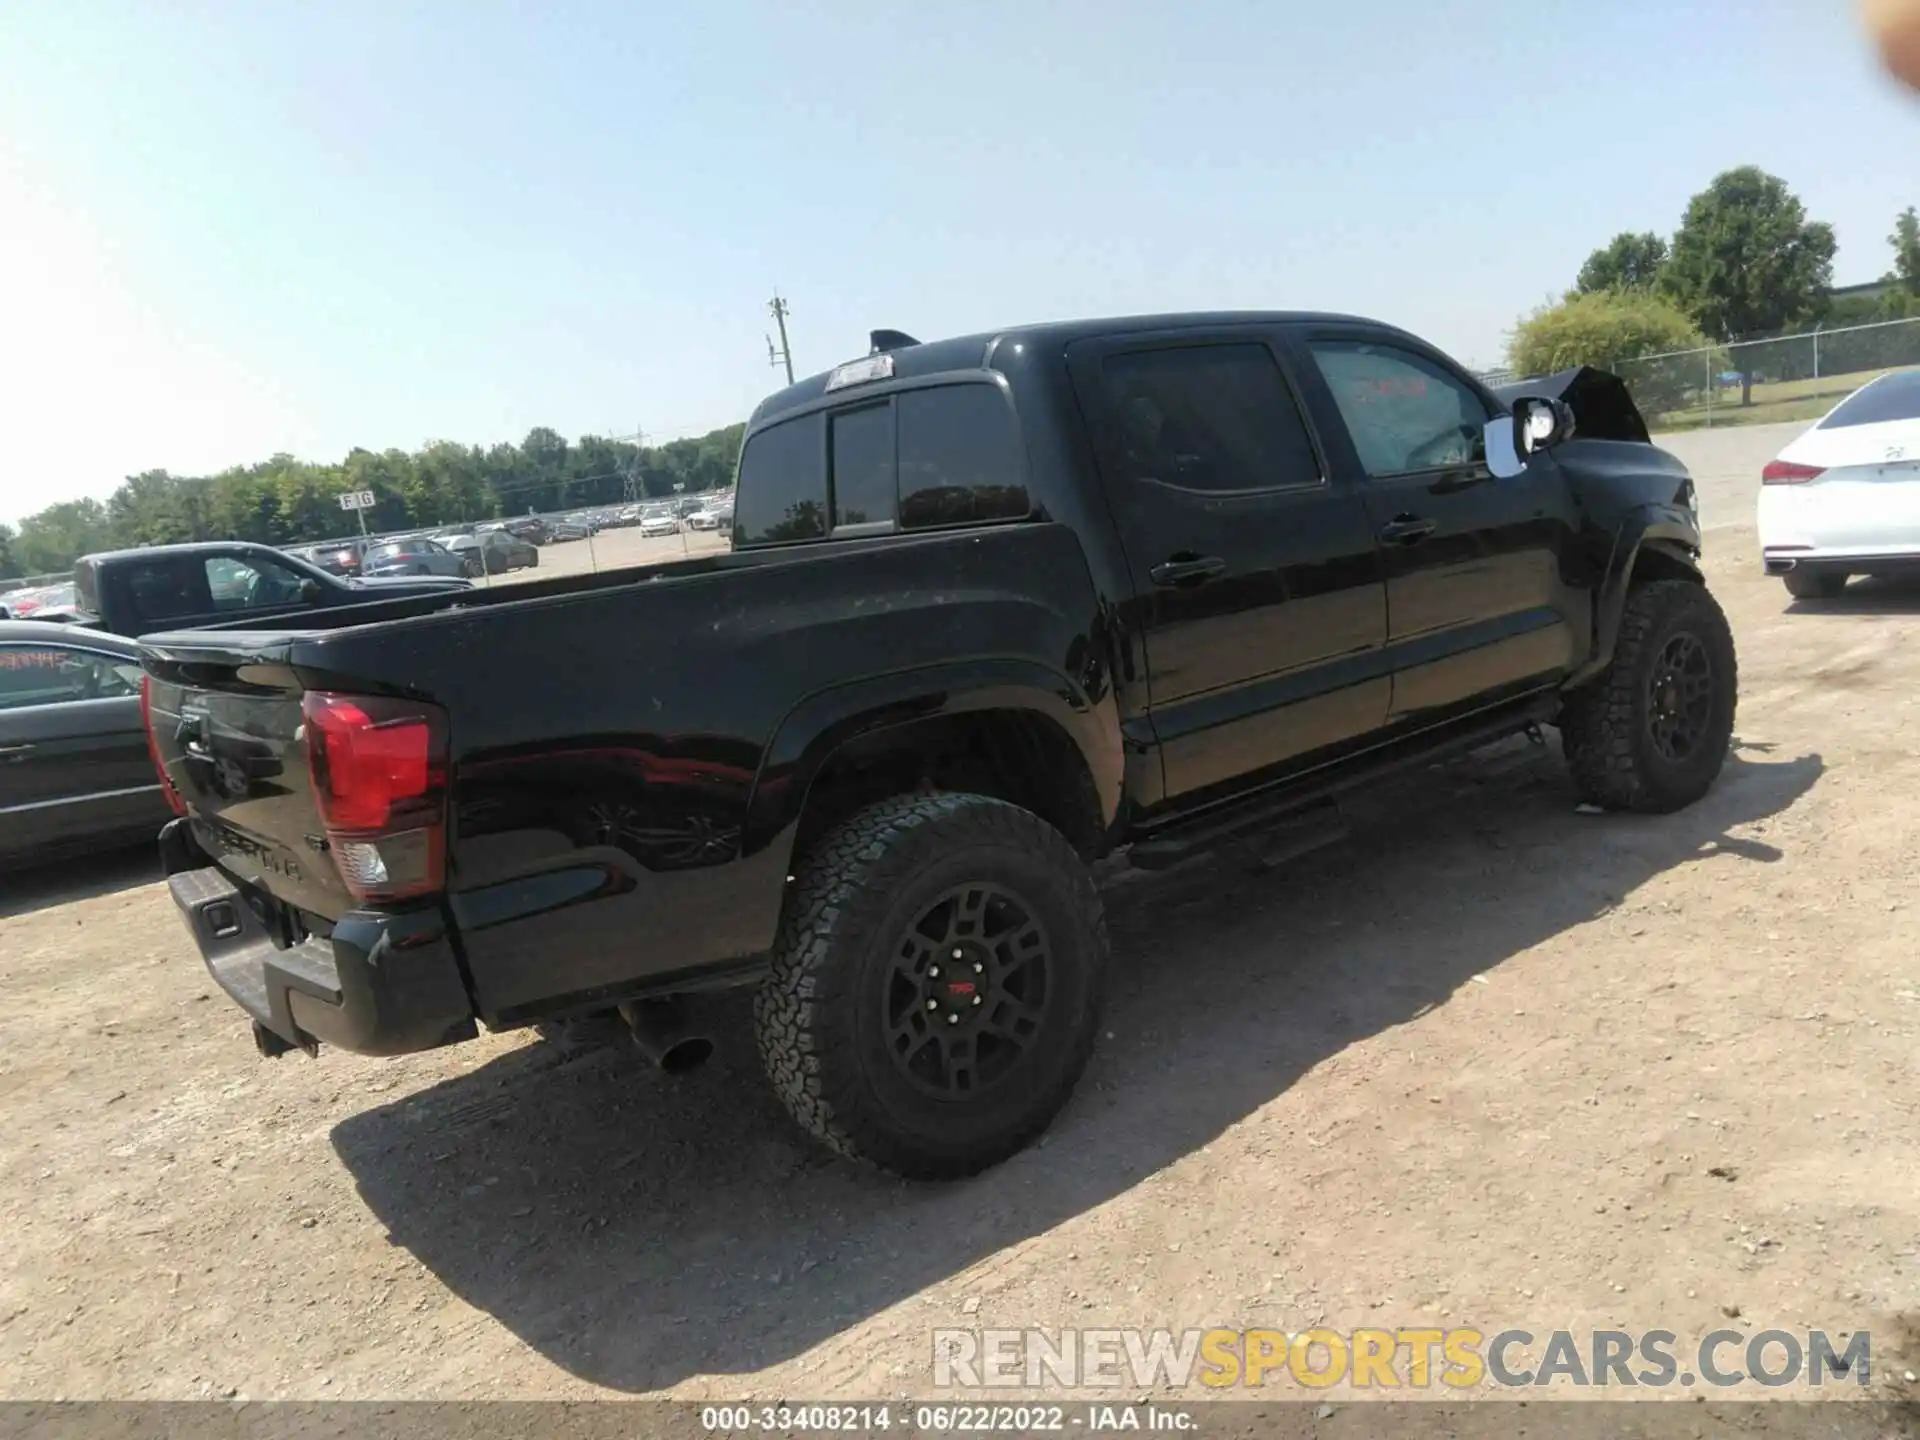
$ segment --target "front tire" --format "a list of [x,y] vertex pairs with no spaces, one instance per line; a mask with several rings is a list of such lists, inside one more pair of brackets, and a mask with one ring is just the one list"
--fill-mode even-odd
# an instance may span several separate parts
[[1637,587],[1629,593],[1611,665],[1600,677],[1568,697],[1559,723],[1564,750],[1576,788],[1584,801],[1614,810],[1668,814],[1703,797],[1721,771],[1730,744],[1737,697],[1737,659],[1730,628],[1716,600],[1702,584],[1681,580],[1660,580]]
[[836,1152],[914,1179],[952,1179],[976,1173],[1012,1156],[1042,1133],[1068,1099],[1090,1055],[1097,1031],[1108,945],[1102,908],[1087,869],[1062,835],[1030,812],[984,795],[947,793],[898,797],[859,812],[823,837],[799,866],[755,1011],[758,1047],[776,1093],[800,1126]]
[[1783,575],[1783,583],[1791,598],[1803,600],[1829,600],[1838,598],[1845,588],[1850,577],[1847,573],[1830,570],[1818,570],[1796,567]]

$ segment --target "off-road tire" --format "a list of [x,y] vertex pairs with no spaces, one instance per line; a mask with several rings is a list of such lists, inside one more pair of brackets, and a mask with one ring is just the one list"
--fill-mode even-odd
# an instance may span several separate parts
[[1796,567],[1782,577],[1784,585],[1790,596],[1799,600],[1831,600],[1839,597],[1844,590],[1850,577],[1846,572]]
[[[1015,1154],[1039,1136],[1066,1103],[1088,1060],[1097,1034],[1109,943],[1101,903],[1086,866],[1061,834],[1025,809],[976,793],[899,796],[861,810],[809,847],[790,888],[767,978],[755,996],[755,1030],[762,1059],[777,1096],[801,1127],[834,1151],[913,1179],[953,1179],[977,1173]],[[953,887],[977,883],[1004,887],[1018,897],[1045,929],[1049,948],[1047,992],[1037,1040],[1004,1076],[974,1096],[935,1099],[919,1091],[898,1068],[886,1045],[884,1003],[898,948],[926,907]]]
[[[1628,595],[1611,664],[1600,676],[1568,696],[1559,723],[1565,755],[1576,789],[1584,801],[1609,809],[1647,813],[1669,813],[1701,799],[1721,772],[1730,743],[1737,698],[1737,659],[1730,627],[1716,600],[1703,584],[1686,580],[1660,580],[1637,586]],[[1700,743],[1693,753],[1677,762],[1659,752],[1649,723],[1655,670],[1670,639],[1689,633],[1703,644],[1711,671],[1710,714]]]

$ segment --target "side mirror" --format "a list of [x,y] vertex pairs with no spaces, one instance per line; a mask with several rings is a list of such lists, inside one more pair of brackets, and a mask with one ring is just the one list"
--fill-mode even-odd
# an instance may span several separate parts
[[1573,412],[1564,402],[1540,397],[1523,397],[1515,402],[1511,415],[1495,417],[1487,423],[1485,434],[1488,469],[1498,478],[1511,478],[1524,472],[1528,457],[1572,437],[1575,426]]
[[310,578],[301,579],[299,587],[299,598],[302,604],[315,605],[320,603],[323,597],[323,591],[319,582]]

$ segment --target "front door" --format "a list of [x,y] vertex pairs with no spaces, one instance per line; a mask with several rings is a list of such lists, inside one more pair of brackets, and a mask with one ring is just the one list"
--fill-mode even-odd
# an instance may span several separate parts
[[1385,559],[1393,720],[1421,724],[1554,682],[1577,665],[1587,648],[1591,620],[1585,595],[1561,578],[1578,536],[1571,492],[1549,456],[1535,457],[1521,476],[1497,480],[1485,464],[1484,425],[1497,410],[1483,391],[1442,356],[1409,339],[1330,327],[1305,327],[1296,333],[1296,358],[1302,386],[1333,461],[1334,474],[1359,486]]
[[165,806],[148,751],[139,710],[139,667],[137,662],[67,644],[22,642],[0,645],[0,853],[24,861],[93,836],[115,836],[149,819],[156,835],[165,818]]
[[1092,339],[1069,347],[1069,366],[1090,430],[1135,587],[1131,611],[1144,633],[1151,723],[1162,753],[1165,797],[1175,803],[1205,800],[1209,788],[1278,768],[1382,725],[1391,689],[1384,649],[1387,616],[1380,558],[1367,510],[1352,483],[1329,474],[1277,355],[1275,331],[1261,325]]

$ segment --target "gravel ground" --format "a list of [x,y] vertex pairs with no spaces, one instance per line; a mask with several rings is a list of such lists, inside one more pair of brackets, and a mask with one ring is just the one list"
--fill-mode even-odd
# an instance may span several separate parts
[[1910,1395],[1920,1297],[1920,1055],[1912,860],[1920,834],[1920,591],[1861,584],[1832,606],[1792,606],[1754,561],[1746,456],[1708,453],[1711,578],[1736,627],[1743,681],[1736,756],[1706,802],[1667,819],[1578,815],[1554,746],[1505,745],[1368,795],[1353,810],[1353,839],[1270,875],[1215,857],[1164,876],[1119,875],[1106,887],[1117,960],[1106,1038],[1077,1097],[1044,1144],[972,1183],[912,1187],[823,1158],[790,1132],[758,1078],[737,1003],[717,1014],[722,1053],[702,1071],[669,1081],[621,1049],[571,1052],[517,1033],[393,1062],[336,1054],[265,1062],[198,964],[144,855],[107,857],[0,889],[0,1397],[556,1398],[661,1392],[708,1398],[927,1394],[938,1326],[1480,1326],[1872,1331],[1877,1395]]

